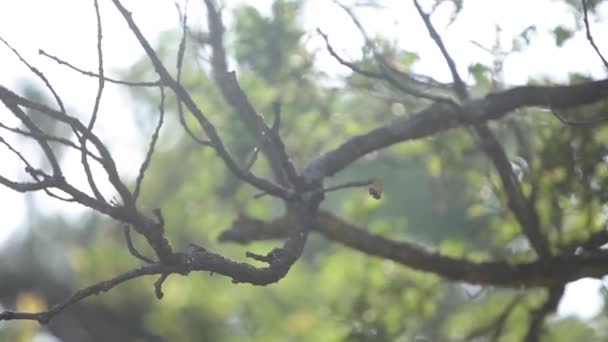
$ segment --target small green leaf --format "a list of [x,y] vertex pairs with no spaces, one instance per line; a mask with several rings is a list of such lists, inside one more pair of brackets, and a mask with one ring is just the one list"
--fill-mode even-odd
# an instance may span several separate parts
[[570,30],[560,25],[561,26],[558,26],[553,29],[553,33],[555,38],[556,46],[560,47],[569,39],[573,36],[573,32]]
[[485,65],[478,63],[470,65],[468,69],[470,74],[474,77],[476,84],[481,87],[485,87],[489,86],[491,78],[491,69]]

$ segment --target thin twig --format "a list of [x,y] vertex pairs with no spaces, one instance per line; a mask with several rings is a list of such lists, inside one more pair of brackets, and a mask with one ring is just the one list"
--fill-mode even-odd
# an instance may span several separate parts
[[[56,102],[60,109],[61,113],[67,115],[65,107],[61,98],[45,75],[39,70],[24,59],[17,50],[13,48],[10,44],[1,37],[0,40],[17,56],[19,60],[29,68],[36,76],[42,80],[46,87],[52,94]],[[49,146],[47,151],[44,146],[41,145],[53,168],[55,177],[62,178],[59,166],[55,156]],[[45,133],[41,129],[30,130],[32,133],[31,137],[38,141],[39,145],[43,141],[47,141]],[[68,202],[73,201],[73,199],[65,198],[52,193],[47,187],[41,188],[51,197]],[[33,123],[32,121],[32,125],[35,126]]]
[[591,33],[590,26],[588,19],[588,11],[587,4],[586,0],[582,0],[582,4],[584,17],[584,23],[586,30],[586,37],[595,51],[602,61],[605,67],[608,68],[608,62],[604,57],[597,46]]
[[476,125],[475,129],[480,140],[481,148],[490,159],[494,165],[499,175],[505,192],[507,196],[507,203],[522,228],[524,235],[529,239],[530,243],[539,256],[544,257],[550,255],[550,245],[546,238],[540,230],[540,220],[534,204],[524,195],[519,182],[514,173],[513,168],[502,146],[496,137],[492,132],[487,125]]
[[154,261],[140,253],[136,248],[133,243],[130,231],[131,229],[129,225],[124,225],[123,232],[124,230],[125,239],[129,252],[135,257],[145,262],[150,264],[154,263]]
[[437,46],[440,50],[447,64],[451,74],[454,82],[453,86],[455,92],[460,99],[468,99],[468,93],[466,85],[460,76],[457,70],[456,64],[451,56],[448,52],[440,36],[432,24],[429,15],[425,13],[417,0],[412,0],[420,16],[424,22],[429,34]]
[[[0,143],[4,145],[20,159],[25,165],[25,171],[39,184],[44,184],[46,180],[52,179],[52,177],[41,170],[33,167],[22,154],[4,139],[0,135]],[[47,184],[49,185],[35,190],[39,190],[41,189],[49,196],[56,199],[67,202],[75,202],[75,198],[65,198],[51,192],[49,188],[55,185],[55,182]],[[35,138],[33,134],[29,137]],[[22,185],[28,183],[19,183]]]
[[[44,139],[51,142],[55,142],[65,146],[70,147],[79,151],[81,150],[80,147],[73,142],[67,139],[60,137],[49,135],[45,133],[41,136]],[[14,127],[10,127],[0,122],[0,128],[1,128],[19,135],[30,138],[34,138],[34,134]],[[101,158],[90,151],[87,151],[87,154],[93,159],[100,163],[101,163]]]
[[102,29],[101,20],[98,3],[98,0],[94,0],[94,5],[97,23],[97,44],[98,66],[98,88],[95,100],[93,111],[89,122],[87,127],[89,131],[92,131],[97,119],[102,94],[105,86],[104,71],[103,53],[102,46],[102,40],[103,36]]
[[315,190],[309,193],[314,195],[324,193],[340,190],[348,188],[359,187],[366,187],[372,185],[374,181],[374,178],[370,179],[361,181],[353,181],[344,183],[337,185],[324,188]]
[[[181,79],[183,68],[183,61],[185,54],[187,38],[187,13],[188,3],[186,0],[185,8],[183,16],[180,7],[176,2],[176,6],[180,15],[180,19],[182,27],[182,37],[179,45],[177,59],[177,75],[176,82],[181,85]],[[177,96],[178,117],[181,124],[187,133],[194,141],[203,146],[214,147],[209,141],[199,138],[189,126],[185,118],[185,114],[182,101]]]
[[540,341],[542,336],[543,331],[542,327],[546,317],[555,311],[564,293],[565,289],[564,284],[557,284],[548,289],[547,297],[542,305],[538,308],[530,313],[530,317],[528,318],[529,324],[524,341],[527,342],[533,342]]
[[340,64],[345,66],[355,73],[371,78],[382,80],[389,83],[391,85],[404,93],[414,96],[438,102],[453,104],[451,99],[426,93],[406,86],[396,80],[387,73],[383,72],[377,72],[365,69],[360,67],[354,63],[346,60],[337,53],[330,43],[328,37],[321,29],[317,28],[317,31],[325,41],[327,51]]
[[[0,144],[4,145],[12,152],[26,165],[25,170],[36,182],[32,183],[28,182],[14,182],[0,175],[0,183],[16,191],[21,192],[37,191],[42,189],[46,190],[47,188],[55,185],[56,181],[51,177],[45,174],[40,170],[35,169],[23,155],[9,143],[5,139],[0,136]],[[43,180],[39,180],[39,176],[43,176]]]
[[463,341],[472,341],[477,339],[493,331],[491,341],[498,341],[502,334],[505,327],[507,321],[511,314],[518,305],[525,297],[524,295],[520,294],[516,294],[509,302],[499,315],[489,323],[478,328],[468,334],[466,338],[463,339]]
[[54,152],[48,143],[43,137],[44,133],[32,120],[19,106],[14,99],[9,99],[0,97],[0,99],[8,108],[26,127],[31,132],[33,137],[42,149],[53,170],[53,176],[58,178],[62,177],[62,171],[56,156]]
[[261,190],[268,192],[278,197],[285,198],[289,197],[291,193],[287,188],[263,178],[260,178],[249,172],[240,168],[238,164],[226,148],[223,142],[219,136],[215,127],[196,104],[190,95],[183,86],[175,81],[162,62],[159,57],[134,21],[130,12],[123,6],[119,0],[112,0],[115,5],[127,23],[132,32],[136,37],[140,44],[144,49],[148,57],[165,85],[171,88],[176,95],[185,105],[197,120],[209,138],[214,148],[225,164],[237,177]]
[[129,86],[140,87],[156,87],[162,84],[161,80],[153,81],[131,81],[119,80],[105,76],[100,76],[99,74],[81,69],[68,62],[63,60],[56,56],[52,55],[41,49],[40,48],[39,54],[48,58],[49,58],[59,64],[67,67],[73,70],[86,76],[97,78],[102,77],[105,81],[116,84]]
[[214,77],[226,102],[231,106],[256,140],[256,144],[266,156],[277,183],[284,187],[300,184],[298,174],[287,153],[285,145],[281,137],[268,126],[261,115],[257,112],[240,85],[234,71],[229,71],[223,39],[224,27],[220,10],[218,9],[214,0],[205,0],[208,22],[210,42],[212,49],[212,65]]
[[405,85],[396,78],[393,74],[394,73],[409,80],[427,87],[431,85],[429,84],[418,81],[406,73],[403,72],[392,66],[387,60],[382,53],[378,52],[377,48],[367,32],[367,31],[352,9],[336,0],[333,1],[345,11],[359,31],[363,38],[367,47],[371,49],[374,58],[381,68],[381,72],[368,72],[368,77],[372,77],[386,81],[392,86],[403,93],[422,98],[428,99],[436,102],[445,103],[454,106],[458,106],[451,98],[427,93]]
[[126,272],[116,276],[108,280],[101,281],[76,292],[66,300],[54,306],[48,311],[33,313],[24,312],[6,311],[0,313],[0,321],[5,320],[35,320],[42,324],[46,324],[56,315],[68,307],[75,304],[88,297],[98,294],[102,292],[106,292],[118,285],[126,281],[146,275],[158,274],[163,272],[167,273],[165,266],[158,264],[150,264]]
[[[0,144],[4,145],[20,159],[26,166],[26,171],[29,170],[34,170],[34,168],[29,162],[23,155],[22,153],[21,153],[9,143],[1,136],[0,137]],[[28,173],[32,174],[29,172],[28,172]]]
[[548,108],[557,119],[562,123],[569,126],[586,126],[595,125],[603,122],[608,120],[608,115],[603,114],[598,117],[585,120],[574,120],[566,118],[562,115],[558,113],[558,111],[553,108],[549,106]]
[[159,135],[159,133],[164,121],[165,107],[165,97],[164,88],[162,85],[160,88],[160,98],[161,98],[159,106],[159,117],[158,122],[150,141],[149,147],[144,160],[141,165],[139,171],[134,192],[133,193],[133,197],[136,202],[140,193],[141,185],[143,181],[145,173],[149,166]]
[[38,77],[42,80],[46,87],[50,90],[62,113],[66,113],[66,111],[63,102],[58,94],[52,86],[49,81],[43,73],[39,70],[30,64],[21,56],[17,50],[13,48],[10,44],[1,37],[0,36],[0,40],[18,57],[20,61],[24,64]]
[[[93,143],[99,153],[102,160],[102,165],[108,176],[108,179],[122,197],[124,203],[132,203],[131,194],[119,176],[114,159],[105,145],[96,135],[91,132],[76,118],[65,113],[51,108],[45,105],[27,99],[0,85],[0,100],[6,104],[16,115],[25,115],[18,106],[21,106],[38,111],[53,119],[66,124],[70,126],[75,132],[79,132],[87,137],[87,139]],[[93,205],[96,209],[101,209],[105,214],[107,209],[105,203],[97,207],[95,203],[87,201],[87,206]],[[29,129],[34,133],[34,137],[38,137],[44,135],[37,126],[35,130]],[[78,196],[82,196],[89,197],[74,188],[69,188],[68,193],[78,191]],[[51,166],[55,165],[51,159]],[[44,146],[43,151],[47,153]],[[69,184],[62,184],[67,187]],[[13,104],[17,104],[16,108]],[[58,163],[56,162],[58,168]]]
[[[101,19],[99,10],[98,1],[94,0],[94,6],[97,23],[97,42],[98,64],[98,72],[100,77],[98,79],[98,88],[97,92],[91,117],[87,126],[87,130],[92,132],[96,121],[100,105],[101,98],[105,84],[104,75],[102,41],[103,33],[102,35]],[[87,139],[85,135],[83,135],[79,138],[81,146],[81,162],[87,178],[87,181],[96,199],[105,203],[105,199],[100,191],[93,176],[91,168],[88,160]]]

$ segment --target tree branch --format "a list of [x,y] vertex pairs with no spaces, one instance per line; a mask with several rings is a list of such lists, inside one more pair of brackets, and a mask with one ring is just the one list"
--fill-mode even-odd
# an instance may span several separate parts
[[63,65],[83,75],[91,77],[98,78],[102,77],[105,81],[116,84],[128,86],[141,87],[157,87],[162,84],[160,80],[154,81],[131,81],[119,80],[105,76],[102,76],[96,73],[84,70],[75,66],[67,61],[63,60],[56,56],[52,55],[41,49],[40,48],[39,54],[48,58],[54,61],[60,65]]
[[359,158],[366,154],[404,141],[423,138],[451,128],[482,123],[499,119],[516,109],[533,106],[540,106],[558,108],[571,108],[599,101],[608,97],[608,79],[572,85],[558,86],[521,86],[499,92],[489,94],[482,98],[467,100],[458,108],[441,104],[434,104],[423,110],[410,116],[397,119],[383,126],[371,130],[367,133],[351,138],[335,149],[325,153],[310,162],[302,173],[310,177],[321,178],[333,175],[342,170]]
[[548,289],[547,297],[542,305],[537,309],[530,313],[529,326],[524,341],[527,342],[535,342],[541,340],[543,323],[544,323],[547,316],[555,311],[564,293],[565,287],[564,285],[558,283]]
[[185,105],[198,121],[201,126],[209,138],[214,148],[226,165],[236,176],[263,191],[282,198],[287,198],[291,196],[290,192],[281,186],[262,178],[260,178],[245,170],[241,169],[233,158],[229,153],[221,140],[214,126],[206,117],[188,93],[169,73],[152,47],[142,33],[134,21],[130,12],[123,6],[119,0],[112,0],[114,4],[126,21],[129,27],[145,51],[147,55],[164,84],[170,88]]
[[[550,248],[547,240],[540,230],[538,214],[531,200],[528,200],[523,194],[519,182],[514,173],[510,162],[502,146],[496,137],[487,125],[484,122],[472,125],[480,141],[481,148],[493,163],[500,177],[508,199],[508,205],[520,224],[524,233],[530,242],[534,250],[542,257],[550,255]],[[465,84],[458,72],[454,61],[444,44],[441,37],[430,20],[430,16],[423,11],[417,0],[414,0],[414,4],[428,31],[430,36],[440,51],[450,70],[454,83],[454,91],[456,95],[461,101],[465,101],[469,99],[469,94]]]
[[598,56],[601,60],[605,67],[608,68],[608,62],[604,57],[597,46],[595,42],[591,33],[590,27],[588,19],[588,14],[587,1],[585,0],[581,0],[583,9],[584,21],[584,23],[586,31],[586,37],[590,44],[593,48]]
[[256,140],[257,144],[268,159],[276,179],[279,184],[285,187],[299,184],[297,173],[286,152],[284,143],[276,130],[272,130],[266,123],[263,118],[255,109],[238,83],[235,72],[229,72],[223,42],[223,35],[224,29],[221,14],[216,7],[214,0],[204,0],[207,8],[210,43],[212,50],[212,62],[213,74],[226,102],[234,109]]
[[41,312],[33,313],[9,311],[0,312],[0,321],[7,320],[35,320],[42,324],[46,324],[55,316],[68,307],[75,304],[88,297],[98,294],[102,292],[106,292],[118,285],[126,281],[146,275],[161,274],[166,267],[159,264],[153,264],[140,267],[121,274],[108,280],[99,282],[76,292],[65,301],[54,306],[50,310]]
[[[608,253],[601,252],[572,255],[549,256],[532,262],[492,261],[475,262],[465,259],[446,256],[413,243],[388,239],[347,222],[327,211],[319,211],[312,229],[332,241],[337,242],[367,255],[371,255],[390,260],[410,268],[425,272],[429,272],[454,281],[461,281],[473,284],[516,288],[527,287],[543,287],[559,285],[586,277],[602,277],[608,270]],[[266,222],[241,215],[231,228],[219,235],[219,241],[245,243],[260,239],[280,238],[286,234],[284,227],[285,216]]]
[[134,202],[138,199],[140,192],[145,173],[149,166],[151,161],[152,155],[154,151],[159,135],[160,130],[163,124],[165,112],[165,97],[164,88],[162,85],[160,88],[160,96],[161,98],[159,106],[159,117],[157,125],[152,135],[148,150],[144,159],[140,167],[138,175],[136,181],[136,185],[133,194]]

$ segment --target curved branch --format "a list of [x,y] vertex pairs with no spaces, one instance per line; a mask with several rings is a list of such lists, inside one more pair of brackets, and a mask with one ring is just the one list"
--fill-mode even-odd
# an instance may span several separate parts
[[593,37],[591,33],[588,17],[588,9],[587,2],[586,0],[582,0],[582,4],[583,12],[584,17],[583,18],[586,31],[586,37],[592,47],[595,51],[598,56],[601,60],[605,67],[608,68],[608,62],[604,57],[595,42]]
[[138,175],[136,179],[136,183],[133,195],[134,200],[137,201],[140,193],[141,187],[146,171],[149,167],[154,150],[159,137],[160,130],[162,126],[164,121],[165,109],[165,97],[164,88],[162,85],[160,88],[160,98],[161,98],[159,106],[159,118],[155,129],[151,137],[151,140],[149,144],[148,150],[145,156],[144,160],[140,166]]
[[482,98],[465,101],[459,108],[442,104],[435,104],[410,116],[401,118],[363,134],[351,138],[335,149],[324,154],[309,162],[303,173],[309,177],[320,178],[333,175],[346,167],[365,154],[408,140],[423,138],[451,128],[467,125],[471,125],[499,119],[516,109],[532,106],[540,106],[556,108],[570,108],[596,102],[608,97],[608,79],[588,82],[575,85],[557,86],[522,86],[495,93],[491,93]]
[[[608,273],[608,254],[599,252],[574,255],[551,256],[531,262],[514,263],[509,261],[494,261],[474,262],[467,259],[447,256],[434,252],[414,243],[402,241],[395,241],[370,232],[366,229],[358,227],[326,211],[320,211],[316,219],[317,224],[312,229],[329,239],[366,254],[386,259],[420,271],[429,272],[454,281],[461,281],[473,284],[488,285],[514,288],[555,286],[586,277],[600,277]],[[285,237],[284,216],[268,222],[246,217],[241,215],[231,228],[223,232],[219,237],[219,241],[245,243],[260,239]]]
[[65,301],[54,306],[50,310],[41,312],[33,313],[9,311],[0,312],[0,321],[5,320],[35,320],[42,324],[46,324],[55,316],[62,311],[70,306],[75,304],[88,297],[98,294],[102,292],[106,292],[118,285],[129,280],[146,275],[161,274],[166,267],[159,264],[152,264],[143,266],[123,273],[108,280],[99,282],[76,292]]

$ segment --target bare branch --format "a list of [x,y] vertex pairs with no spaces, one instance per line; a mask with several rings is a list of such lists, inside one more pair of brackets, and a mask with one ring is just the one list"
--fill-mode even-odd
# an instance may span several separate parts
[[356,73],[367,77],[382,80],[387,82],[392,86],[404,93],[414,96],[439,102],[454,103],[448,98],[428,94],[406,86],[399,82],[389,74],[385,72],[380,73],[364,69],[351,62],[349,62],[342,58],[332,47],[326,34],[318,28],[317,31],[325,41],[327,50],[330,54],[335,59],[341,64],[347,67]]
[[[177,58],[177,78],[176,80],[178,84],[181,84],[181,79],[183,63],[183,59],[185,54],[187,35],[187,2],[186,4],[183,16],[181,15],[181,11],[178,5],[176,4],[177,8],[180,13],[180,19],[182,26],[182,37],[179,46]],[[213,147],[213,145],[208,141],[202,139],[197,136],[188,125],[186,120],[182,102],[178,96],[177,101],[178,113],[180,122],[183,127],[187,133],[193,140],[202,146],[208,146]]]
[[[51,142],[55,142],[60,144],[80,151],[80,147],[73,142],[67,139],[55,136],[49,135],[44,133],[40,136],[45,140]],[[34,134],[14,127],[10,127],[0,122],[0,128],[1,128],[19,135],[30,138],[34,138]],[[90,151],[87,151],[88,156],[93,159],[100,163],[101,163],[101,158]]]
[[516,294],[513,298],[505,307],[499,315],[493,320],[489,323],[476,329],[467,335],[463,340],[467,341],[471,341],[483,336],[493,331],[492,337],[491,341],[497,342],[500,338],[504,330],[505,324],[509,317],[513,311],[521,302],[525,297],[520,294]]
[[[58,121],[68,125],[91,141],[100,154],[102,165],[107,174],[110,182],[120,194],[124,203],[132,203],[131,194],[120,178],[114,161],[108,150],[98,137],[91,132],[77,119],[64,113],[35,102],[20,96],[0,84],[0,100],[15,103],[20,106],[36,110]],[[33,131],[36,135],[41,136],[38,132]]]
[[[538,215],[533,203],[524,196],[520,187],[519,182],[516,178],[506,154],[499,141],[485,123],[481,122],[473,125],[475,131],[480,140],[481,148],[495,165],[507,194],[509,207],[514,213],[522,228],[524,233],[530,242],[535,251],[542,257],[548,256],[550,252],[549,244],[546,238],[540,231]],[[436,30],[429,17],[423,10],[417,0],[414,0],[414,4],[428,31],[430,36],[441,52],[443,57],[451,72],[454,83],[454,92],[461,101],[466,101],[469,97],[468,91],[465,84],[457,71],[456,64],[445,46],[441,37]]]
[[31,172],[35,169],[34,168],[30,163],[23,155],[22,153],[21,153],[4,139],[4,138],[0,136],[0,144],[4,145],[20,159],[25,165],[27,170]]
[[327,36],[319,29],[316,30],[324,39],[328,52],[341,64],[349,68],[354,72],[370,78],[378,79],[386,82],[394,88],[405,94],[438,102],[455,105],[454,101],[448,97],[431,94],[403,84],[392,74],[396,74],[407,80],[428,88],[430,84],[422,82],[399,70],[392,66],[381,53],[377,51],[375,45],[367,33],[364,27],[355,14],[350,8],[336,1],[333,1],[347,13],[361,34],[365,42],[366,46],[370,48],[373,54],[374,58],[381,68],[381,72],[377,72],[363,69],[354,63],[344,60],[333,48],[330,44]]
[[266,124],[263,117],[257,112],[240,86],[234,71],[228,71],[225,50],[223,44],[223,37],[224,29],[220,12],[216,7],[214,0],[205,0],[208,16],[208,23],[210,34],[210,44],[212,48],[212,66],[215,79],[220,88],[225,100],[237,113],[255,139],[259,147],[268,159],[276,179],[279,184],[286,187],[299,184],[299,178],[296,171],[287,154],[284,143],[280,136]]
[[[13,182],[4,177],[0,177],[0,183],[14,190],[22,192],[43,190],[48,196],[67,202],[75,202],[74,198],[65,198],[51,192],[49,189],[55,186],[61,186],[63,182],[62,178],[53,177],[45,173],[41,170],[34,168],[24,156],[16,149],[0,136],[0,143],[4,145],[12,152],[26,165],[25,170],[37,183]],[[34,138],[34,133],[30,136]],[[38,183],[39,187],[34,186]]]
[[562,123],[566,125],[573,126],[593,126],[608,120],[608,114],[603,114],[598,116],[598,117],[585,120],[574,120],[566,118],[562,115],[556,110],[552,108],[549,108],[555,117]]
[[[47,142],[47,135],[41,130],[28,118],[24,115],[20,117],[16,111],[21,111],[20,107],[16,106],[12,108],[9,107],[14,114],[18,116],[21,120],[31,132],[31,137],[35,139],[42,148],[53,169],[54,177],[56,179],[55,186],[58,183],[63,183],[63,177],[56,158]],[[21,56],[17,50],[13,48],[10,44],[0,37],[0,40],[18,57],[20,61],[28,67],[36,76],[42,80],[46,87],[52,94],[62,113],[66,115],[66,111],[63,102],[60,97],[44,74],[39,70],[30,64]],[[26,183],[18,183],[12,182],[2,176],[3,185],[4,184],[16,190],[15,186],[20,189],[43,190],[50,196],[63,201],[72,201],[74,199],[64,198],[53,193],[45,186],[41,188],[27,186],[23,187]],[[84,148],[83,152],[85,156],[87,151]],[[4,103],[8,106],[6,102]]]
[[118,285],[126,281],[146,275],[158,274],[163,272],[165,267],[159,264],[151,264],[134,269],[114,277],[108,280],[99,282],[76,292],[65,301],[54,306],[50,310],[41,312],[33,313],[22,312],[6,311],[0,313],[0,321],[5,320],[35,320],[42,324],[46,324],[55,316],[68,307],[75,304],[88,297],[98,294],[102,292],[106,292]]
[[[97,43],[98,65],[98,87],[97,94],[95,100],[93,111],[89,122],[87,128],[91,132],[96,121],[102,95],[105,83],[104,74],[102,40],[103,35],[102,32],[101,19],[99,11],[98,1],[94,0],[94,6],[96,15],[97,25]],[[87,141],[85,140],[83,144]]]
[[588,14],[587,1],[585,0],[581,0],[583,9],[584,21],[584,23],[586,31],[586,37],[598,56],[602,61],[602,62],[607,69],[608,67],[608,62],[604,57],[597,46],[595,42],[591,33],[590,27],[588,19]]
[[52,149],[46,140],[43,139],[44,133],[13,100],[4,98],[0,96],[0,100],[4,103],[6,107],[10,109],[13,114],[33,133],[33,137],[42,149],[53,170],[53,177],[62,178],[62,172],[58,161]]
[[[330,240],[366,254],[390,260],[416,270],[433,273],[453,281],[462,281],[472,284],[488,285],[517,288],[526,287],[544,287],[558,285],[586,277],[602,277],[608,270],[608,253],[601,252],[572,255],[549,256],[532,262],[492,261],[474,262],[464,258],[457,258],[446,256],[410,242],[392,240],[373,233],[368,230],[349,223],[329,212],[320,210],[312,229]],[[246,243],[254,240],[268,238],[279,238],[285,235],[285,217],[280,217],[268,222],[258,220],[241,215],[229,230],[224,231],[219,237],[220,241]]]
[[447,50],[441,38],[438,33],[435,29],[430,20],[429,15],[425,13],[417,0],[412,0],[420,16],[424,22],[429,34],[440,50],[448,66],[454,82],[454,90],[457,95],[461,99],[468,99],[468,94],[465,83],[460,76],[457,70],[456,65],[453,59]]
[[124,225],[123,231],[124,231],[125,238],[129,252],[135,257],[149,264],[154,263],[151,259],[141,254],[135,247],[133,243],[131,235],[130,230],[131,229],[129,225]]
[[[98,65],[98,88],[91,117],[87,126],[87,130],[92,132],[98,114],[101,98],[105,84],[103,62],[102,37],[101,17],[99,11],[98,1],[94,0],[94,6],[97,23],[97,43]],[[79,139],[81,146],[81,162],[89,185],[96,199],[100,201],[105,202],[104,198],[97,186],[88,160],[87,149],[87,139],[83,134]]]
[[366,187],[372,185],[374,181],[373,177],[372,179],[365,180],[361,181],[353,181],[344,183],[337,185],[324,188],[312,191],[311,194],[318,194],[331,192],[348,188],[359,187]]
[[550,247],[546,238],[540,230],[540,224],[538,214],[533,203],[525,197],[522,191],[518,180],[513,171],[513,168],[498,140],[486,125],[477,125],[476,131],[480,138],[481,142],[481,147],[493,162],[500,177],[508,199],[508,204],[522,228],[524,233],[530,242],[535,251],[542,257],[547,257],[550,253]]
[[52,55],[41,49],[39,50],[39,54],[49,58],[59,64],[67,67],[73,70],[86,76],[97,78],[102,77],[105,81],[116,84],[129,86],[140,87],[156,87],[161,85],[162,83],[160,80],[156,81],[131,81],[119,80],[105,76],[100,76],[99,74],[84,70],[79,68],[68,62],[63,60],[56,56]]
[[159,119],[156,127],[151,139],[149,147],[143,162],[140,167],[138,176],[136,180],[136,185],[133,194],[134,201],[137,201],[140,193],[141,185],[143,181],[145,173],[150,163],[154,149],[158,139],[160,130],[163,124],[165,111],[165,97],[164,88],[162,85],[160,88],[160,96],[161,98],[159,106]]
[[65,113],[66,111],[63,103],[60,97],[54,89],[44,74],[36,68],[30,64],[19,54],[17,50],[13,48],[10,44],[1,37],[0,36],[0,40],[18,57],[20,61],[30,69],[37,77],[41,79],[47,88],[51,92],[61,111],[61,112]]
[[182,85],[175,81],[171,76],[156,53],[152,48],[137,26],[132,18],[131,13],[123,6],[119,0],[113,0],[113,2],[125,19],[130,28],[142,46],[164,84],[171,88],[178,97],[186,106],[198,121],[201,126],[206,133],[219,156],[222,158],[228,168],[238,177],[261,190],[282,198],[287,198],[291,196],[291,193],[283,187],[265,179],[259,178],[251,173],[241,169],[225,147],[212,123],[206,117]]
[[541,340],[542,332],[542,327],[546,317],[547,316],[555,311],[564,293],[565,287],[564,285],[559,283],[548,289],[547,297],[542,305],[537,309],[532,312],[529,321],[530,322],[528,328],[524,341],[527,342],[535,342]]
[[371,130],[367,133],[351,138],[335,149],[324,154],[313,160],[307,165],[303,174],[320,178],[333,175],[346,167],[359,158],[366,154],[404,141],[426,137],[448,129],[460,126],[476,124],[499,119],[517,109],[525,107],[536,106],[559,108],[571,108],[591,103],[608,98],[608,79],[572,85],[560,86],[522,86],[495,93],[491,93],[482,98],[465,101],[458,109],[440,104],[434,104],[423,110],[410,116],[399,118],[383,126]]

